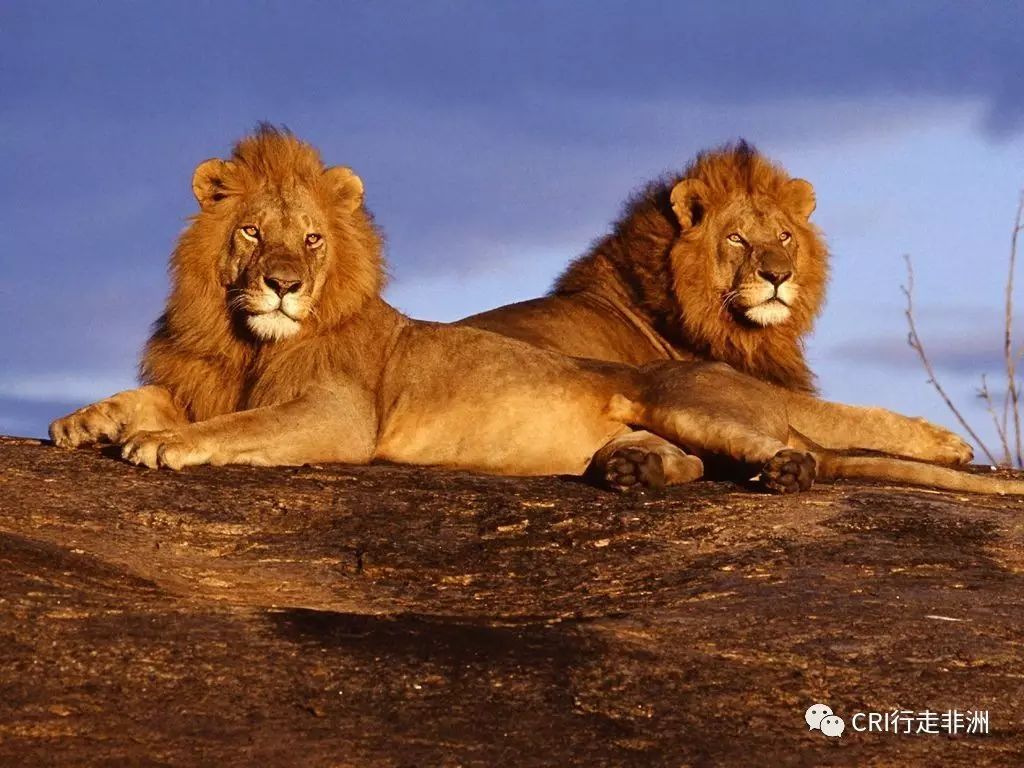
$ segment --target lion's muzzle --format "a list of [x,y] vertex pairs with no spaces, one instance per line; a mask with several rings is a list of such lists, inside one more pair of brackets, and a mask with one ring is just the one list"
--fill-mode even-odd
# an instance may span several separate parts
[[247,314],[246,324],[256,337],[263,340],[276,340],[289,337],[298,332],[301,322],[310,312],[310,298],[303,289],[309,283],[293,259],[277,257],[266,260],[252,271],[247,282],[249,287],[244,291],[245,299],[241,306]]

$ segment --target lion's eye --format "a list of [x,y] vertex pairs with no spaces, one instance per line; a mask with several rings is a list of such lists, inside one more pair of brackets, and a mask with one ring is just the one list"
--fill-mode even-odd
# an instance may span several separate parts
[[248,238],[254,240],[259,240],[259,231],[258,227],[252,225],[242,226],[241,229],[242,233]]
[[791,239],[791,233],[784,231],[778,235],[780,242],[786,242]]
[[311,233],[306,235],[305,239],[306,245],[312,248],[315,248],[322,244],[323,240],[322,236],[317,233]]
[[737,233],[733,233],[728,236],[727,239],[729,242],[737,244],[743,244],[744,242],[743,238]]

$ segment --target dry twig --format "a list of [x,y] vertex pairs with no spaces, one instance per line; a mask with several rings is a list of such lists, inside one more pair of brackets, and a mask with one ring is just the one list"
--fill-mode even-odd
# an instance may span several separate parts
[[986,409],[992,418],[1000,443],[1003,452],[1004,462],[1007,465],[1012,465],[1012,460],[1011,452],[1006,431],[1007,424],[1006,419],[1008,398],[1004,396],[1003,414],[1001,418],[997,415],[990,391],[987,384],[987,376],[983,373],[981,377],[982,384],[978,391],[978,396],[986,403]]
[[900,286],[907,300],[905,312],[909,328],[908,343],[917,353],[929,377],[928,381],[936,390],[961,425],[979,447],[992,465],[998,463],[989,449],[962,415],[939,382],[917,332],[913,314],[913,297],[914,277],[912,265],[909,255],[904,255],[907,267],[908,279],[907,286]]
[[[1008,386],[1007,402],[1012,406],[1015,446],[1015,458],[1017,467],[1024,466],[1024,458],[1022,458],[1022,447],[1021,424],[1019,406],[1019,391],[1016,381],[1016,363],[1012,344],[1013,300],[1013,289],[1018,237],[1024,225],[1021,220],[1024,213],[1024,193],[1021,193],[1012,233],[1005,299],[1004,354],[1006,366]],[[1006,407],[1004,403],[1004,433],[1006,430]]]

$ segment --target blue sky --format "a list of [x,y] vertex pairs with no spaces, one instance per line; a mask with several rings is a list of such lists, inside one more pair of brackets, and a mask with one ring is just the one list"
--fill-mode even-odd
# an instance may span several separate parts
[[0,367],[0,432],[41,435],[49,419],[76,405],[132,385],[138,352],[166,294],[166,259],[193,206],[189,182],[196,163],[220,154],[261,119],[285,125],[320,147],[327,161],[354,166],[366,183],[368,202],[388,235],[392,302],[416,316],[442,320],[543,293],[564,264],[605,231],[630,190],[656,174],[681,168],[697,150],[743,136],[817,186],[817,221],[827,232],[835,261],[829,304],[808,349],[825,395],[845,401],[878,404],[953,424],[906,345],[902,311],[903,253],[916,260],[918,323],[947,387],[982,422],[973,394],[982,371],[998,374],[1003,282],[1012,221],[1024,175],[1024,6],[1018,3],[900,2],[496,2],[208,3],[8,2],[0,6],[0,326],[6,330]]

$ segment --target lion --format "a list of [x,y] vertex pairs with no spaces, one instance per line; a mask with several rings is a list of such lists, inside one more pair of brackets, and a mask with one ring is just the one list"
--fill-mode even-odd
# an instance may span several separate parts
[[[612,471],[602,464],[634,435],[642,449],[646,435],[659,435],[687,446],[707,445],[740,462],[750,458],[741,445],[713,440],[715,412],[738,413],[763,394],[751,378],[729,372],[722,387],[703,381],[733,399],[700,405],[662,370],[571,357],[480,329],[412,320],[388,305],[380,296],[385,274],[380,233],[364,202],[363,183],[349,167],[325,167],[316,149],[288,133],[264,125],[237,143],[229,160],[210,159],[196,167],[192,187],[200,208],[171,255],[171,294],[143,354],[140,388],[115,395],[55,421],[49,430],[55,444],[69,448],[104,441],[120,444],[123,458],[138,465],[176,469],[203,464],[297,465],[322,462],[365,463],[378,460],[466,469],[504,475],[580,475],[596,464],[605,475]],[[954,434],[891,414],[888,427],[928,442],[919,449],[964,462],[970,449]],[[767,489],[800,491],[807,483],[788,482],[792,461],[777,462],[774,456],[761,467]],[[814,403],[802,417],[810,421],[842,419],[845,412]],[[693,480],[703,472],[700,457],[683,453]],[[677,382],[683,381],[694,364],[668,363],[679,366]],[[872,477],[894,471],[884,458]],[[788,403],[790,419],[801,406]]]
[[[288,133],[264,126],[236,144],[229,160],[209,159],[196,168],[191,186],[200,209],[171,254],[171,293],[144,351],[140,368],[141,387],[115,395],[53,422],[49,431],[56,445],[72,447],[99,442],[121,444],[125,458],[145,466],[179,468],[200,463],[274,465],[382,460],[445,466],[512,475],[583,475],[602,446],[633,431],[604,412],[612,393],[634,391],[638,374],[631,367],[574,359],[485,331],[410,320],[380,298],[385,276],[381,235],[364,203],[362,181],[348,167],[324,167],[317,150]],[[695,479],[703,472],[698,458],[674,468]]]
[[[704,360],[725,362],[739,371],[796,392],[815,393],[814,379],[803,354],[803,342],[823,307],[829,271],[828,252],[822,233],[809,219],[817,204],[812,183],[789,175],[744,141],[699,154],[683,172],[654,181],[629,200],[611,232],[567,268],[549,295],[473,315],[459,322],[571,355],[639,365],[660,360]],[[899,437],[888,427],[890,412],[846,406],[846,417],[835,423],[807,423],[794,413],[795,426],[817,444],[833,450],[860,448],[929,461],[943,461],[943,455],[929,451],[929,439],[917,440],[912,430],[900,430]],[[678,448],[650,435],[644,440],[645,454],[638,454],[635,445],[624,445],[622,453],[663,473],[669,483],[687,481]]]

